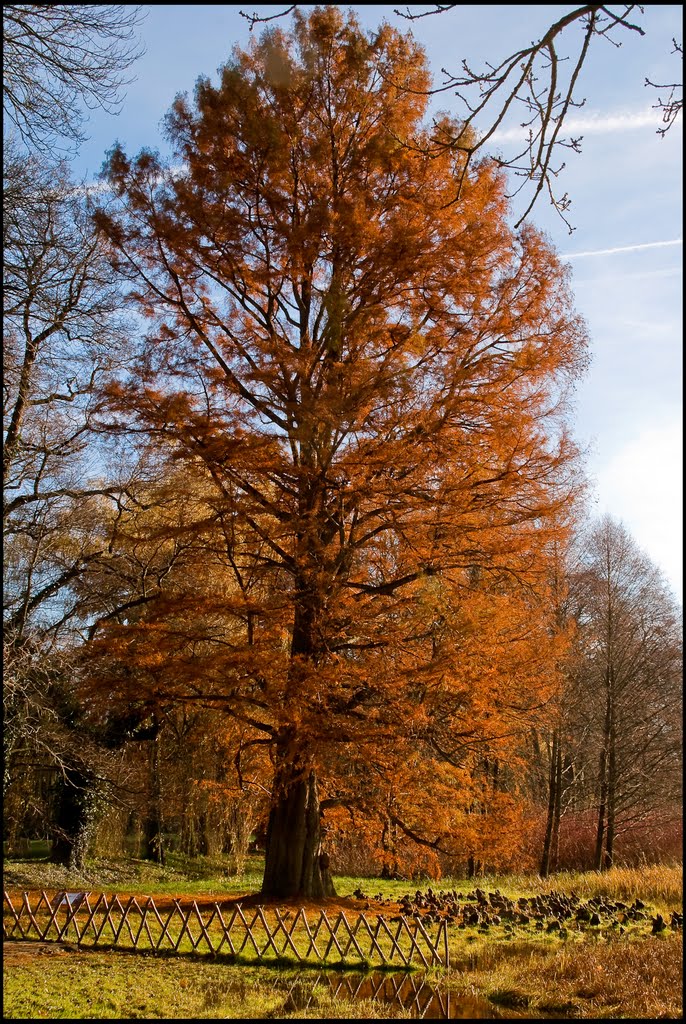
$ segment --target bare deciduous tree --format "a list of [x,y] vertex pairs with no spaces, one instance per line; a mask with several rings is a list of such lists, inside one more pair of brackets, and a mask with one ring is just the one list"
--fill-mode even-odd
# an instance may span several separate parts
[[[3,294],[4,357],[3,392],[3,514],[4,570],[3,616],[5,673],[3,681],[5,784],[22,787],[38,766],[63,781],[64,813],[79,830],[94,809],[83,780],[97,781],[99,771],[93,768],[70,693],[71,649],[80,624],[83,600],[76,587],[82,575],[106,554],[109,501],[120,499],[121,485],[103,482],[105,467],[90,423],[95,390],[103,374],[114,369],[125,350],[126,326],[112,273],[90,221],[83,191],[72,184],[65,164],[54,165],[38,155],[23,155],[10,145],[4,153],[5,215],[3,226],[5,283]],[[56,847],[57,856],[81,856],[84,851],[61,830]]]
[[9,787],[8,821],[18,823],[31,807],[32,794],[52,791],[53,857],[65,861],[82,861],[107,758],[79,724],[80,713],[71,693],[71,653],[83,602],[75,584],[107,549],[105,496],[117,500],[121,489],[102,483],[104,468],[89,423],[96,386],[104,372],[112,369],[125,346],[126,332],[114,279],[88,217],[84,190],[71,182],[66,163],[53,160],[53,151],[72,151],[83,138],[88,109],[118,110],[127,71],[141,52],[134,39],[142,8],[113,5],[10,5],[3,8],[5,148],[3,164],[4,326],[3,421],[4,653],[3,706],[5,719],[3,791]]
[[84,140],[85,109],[99,107],[112,112],[119,110],[122,88],[131,82],[126,73],[143,51],[135,42],[135,32],[143,17],[142,7],[124,5],[41,4],[37,5],[5,5],[3,9],[3,109],[9,125],[29,149],[48,152],[57,147],[70,148]]
[[606,516],[584,531],[577,565],[570,575],[571,595],[578,624],[577,663],[569,688],[578,695],[568,726],[567,748],[577,765],[582,802],[595,818],[595,849],[589,852],[589,860],[597,871],[610,867],[632,833],[641,841],[646,841],[647,822],[673,817],[681,802],[682,631],[679,620],[679,610],[657,567],[642,553],[622,524]]

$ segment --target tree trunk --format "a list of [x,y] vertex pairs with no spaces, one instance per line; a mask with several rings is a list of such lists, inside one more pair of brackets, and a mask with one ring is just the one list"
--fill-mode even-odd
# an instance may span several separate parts
[[50,858],[51,862],[79,870],[83,869],[88,848],[94,832],[97,813],[97,798],[95,777],[89,769],[76,764],[71,764],[66,769],[60,785],[56,810],[52,828],[52,845]]
[[384,853],[384,860],[380,877],[386,879],[397,879],[399,876],[399,865],[397,855],[397,826],[392,820],[389,812],[384,819],[382,831],[381,842]]
[[559,730],[555,729],[553,733],[553,740],[550,761],[547,822],[540,868],[541,877],[547,877],[550,872],[557,870],[558,862],[560,822],[561,818],[562,770],[562,748]]
[[602,746],[599,763],[599,798],[597,828],[594,861],[594,870],[601,871],[603,867],[603,849],[605,840],[608,799],[608,774],[612,712],[612,707],[610,683],[610,671],[608,667],[606,675],[607,696]]
[[271,897],[301,897],[317,899],[336,895],[329,869],[327,856],[321,852],[320,811],[315,769],[306,755],[288,756],[283,750],[277,768],[267,829],[264,873],[261,894]]
[[[327,857],[321,850],[320,807],[314,763],[307,748],[300,742],[295,726],[285,725],[276,736],[276,766],[266,838],[265,860],[262,893],[270,897],[303,897],[316,899],[336,895]],[[321,608],[314,574],[303,573],[296,583],[299,597],[296,603],[291,643],[289,679],[289,699],[297,706],[302,688],[308,684],[310,672],[316,668],[319,656],[317,624]]]
[[559,862],[559,845],[563,780],[563,765],[562,746],[560,737],[558,732],[558,737],[557,754],[555,764],[555,785],[553,811],[553,821],[551,841],[550,860],[550,869],[554,872],[558,870]]
[[483,862],[475,857],[472,853],[468,856],[467,867],[467,878],[472,879],[483,873]]
[[598,810],[595,851],[594,856],[593,869],[599,872],[602,868],[603,851],[605,832],[605,824],[607,793],[606,770],[606,753],[603,749],[600,754],[600,763],[599,767],[600,781],[600,794]]
[[557,728],[553,733],[552,751],[550,757],[547,822],[540,868],[540,875],[544,878],[549,875],[551,863],[551,850],[553,842],[557,780],[557,760],[559,744],[559,734]]
[[143,824],[143,841],[142,858],[155,861],[161,865],[165,864],[165,851],[163,841],[161,777],[160,768],[160,743],[161,729],[159,729],[152,740],[152,744],[150,756],[150,787],[149,802]]
[[605,851],[603,862],[603,868],[608,869],[613,866],[616,805],[617,773],[616,762],[616,734],[614,704],[614,699],[610,707],[610,717],[608,742],[609,746],[608,752],[607,783],[607,817]]

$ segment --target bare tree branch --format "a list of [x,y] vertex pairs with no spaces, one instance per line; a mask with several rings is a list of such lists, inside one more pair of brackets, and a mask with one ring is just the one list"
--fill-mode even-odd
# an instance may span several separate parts
[[[681,82],[662,84],[653,83],[647,76],[644,85],[661,90],[670,90],[666,100],[658,96],[658,102],[654,105],[654,109],[662,110],[662,119],[664,127],[657,129],[657,134],[664,138],[669,129],[682,111],[683,102]],[[683,60],[682,46],[674,38],[672,54],[679,54]]]
[[29,150],[49,153],[56,148],[68,150],[85,139],[84,126],[88,114],[83,110],[99,107],[114,114],[121,108],[121,90],[133,80],[125,74],[144,50],[134,42],[136,30],[144,16],[142,7],[125,5],[36,4],[32,5],[5,5],[3,9],[3,109],[8,122]]
[[[548,194],[551,203],[571,232],[572,228],[566,216],[572,202],[567,195],[557,196],[555,180],[566,164],[554,165],[554,157],[560,147],[580,152],[582,138],[564,138],[562,130],[570,110],[584,105],[585,100],[577,98],[576,88],[581,70],[585,63],[593,37],[602,36],[614,45],[620,46],[609,34],[618,27],[644,35],[644,29],[628,18],[639,5],[624,5],[619,13],[601,5],[585,5],[571,10],[549,27],[542,36],[528,47],[512,52],[496,65],[488,63],[484,69],[474,70],[465,58],[462,62],[462,74],[455,75],[443,67],[444,83],[430,92],[434,94],[452,90],[467,110],[459,135],[437,131],[436,147],[461,150],[467,155],[462,173],[457,183],[456,201],[459,196],[472,159],[492,140],[497,141],[497,133],[516,104],[523,105],[525,117],[520,126],[527,131],[524,146],[514,157],[495,158],[499,166],[511,170],[520,183],[511,193],[512,198],[530,185],[531,196],[516,226],[520,226],[544,191]],[[563,74],[563,65],[569,58],[560,56],[556,44],[566,29],[576,24],[583,26],[581,46],[566,78]],[[441,13],[459,5],[437,5],[431,14]],[[487,127],[480,131],[478,119],[488,115]],[[418,17],[408,11],[403,17],[411,21]]]
[[259,16],[253,12],[253,15],[247,14],[243,11],[239,11],[240,16],[249,21],[249,30],[252,32],[256,24],[269,22],[286,16],[293,12],[298,5],[290,5],[289,7],[276,14],[269,16]]

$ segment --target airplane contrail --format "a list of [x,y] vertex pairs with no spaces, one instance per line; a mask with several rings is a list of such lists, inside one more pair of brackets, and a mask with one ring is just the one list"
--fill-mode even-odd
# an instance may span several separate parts
[[576,258],[604,255],[626,252],[630,252],[653,248],[670,246],[682,244],[683,239],[674,239],[670,240],[658,241],[597,250],[572,253],[561,254],[559,258],[568,260]]
[[[565,120],[565,132],[577,132],[585,134],[603,134],[628,131],[650,126],[658,126],[661,122],[659,113],[652,107],[641,110],[619,111],[614,113],[588,112]],[[526,137],[526,132],[523,126],[497,130],[491,138],[490,142],[518,142]]]

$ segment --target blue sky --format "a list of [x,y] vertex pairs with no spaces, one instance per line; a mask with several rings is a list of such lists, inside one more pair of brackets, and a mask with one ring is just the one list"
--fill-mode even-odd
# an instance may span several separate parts
[[[681,81],[682,63],[671,51],[673,38],[683,40],[681,5],[649,5],[635,18],[646,33],[622,32],[620,48],[596,39],[579,85],[587,104],[574,114],[573,134],[584,135],[582,154],[567,153],[567,165],[558,180],[574,201],[568,216],[575,228],[573,235],[542,198],[529,218],[546,232],[572,267],[577,308],[589,324],[593,361],[585,382],[577,390],[576,437],[589,451],[586,467],[594,485],[595,510],[620,518],[642,548],[661,567],[680,601],[683,593],[682,400],[682,123],[680,119],[663,139],[655,133],[661,125],[656,91],[644,86],[645,77],[659,83]],[[134,67],[136,81],[129,86],[122,111],[117,117],[94,111],[88,126],[91,137],[81,148],[73,167],[89,180],[98,173],[107,150],[117,138],[131,156],[144,145],[166,151],[159,124],[178,92],[191,92],[199,74],[213,76],[235,44],[246,45],[251,33],[239,10],[272,16],[288,5],[241,5],[151,5],[140,32],[147,51]],[[455,10],[416,21],[410,28],[425,48],[438,85],[442,66],[458,74],[463,57],[475,68],[496,63],[515,49],[525,47],[570,8],[558,5],[459,5]],[[365,27],[374,28],[384,19],[406,31],[411,26],[394,13],[394,5],[351,5]],[[497,145],[507,157],[518,129],[516,117],[498,136]],[[439,98],[436,107],[463,112],[450,91]],[[568,29],[571,43],[578,47],[581,27]],[[414,13],[434,5],[410,5]]]

